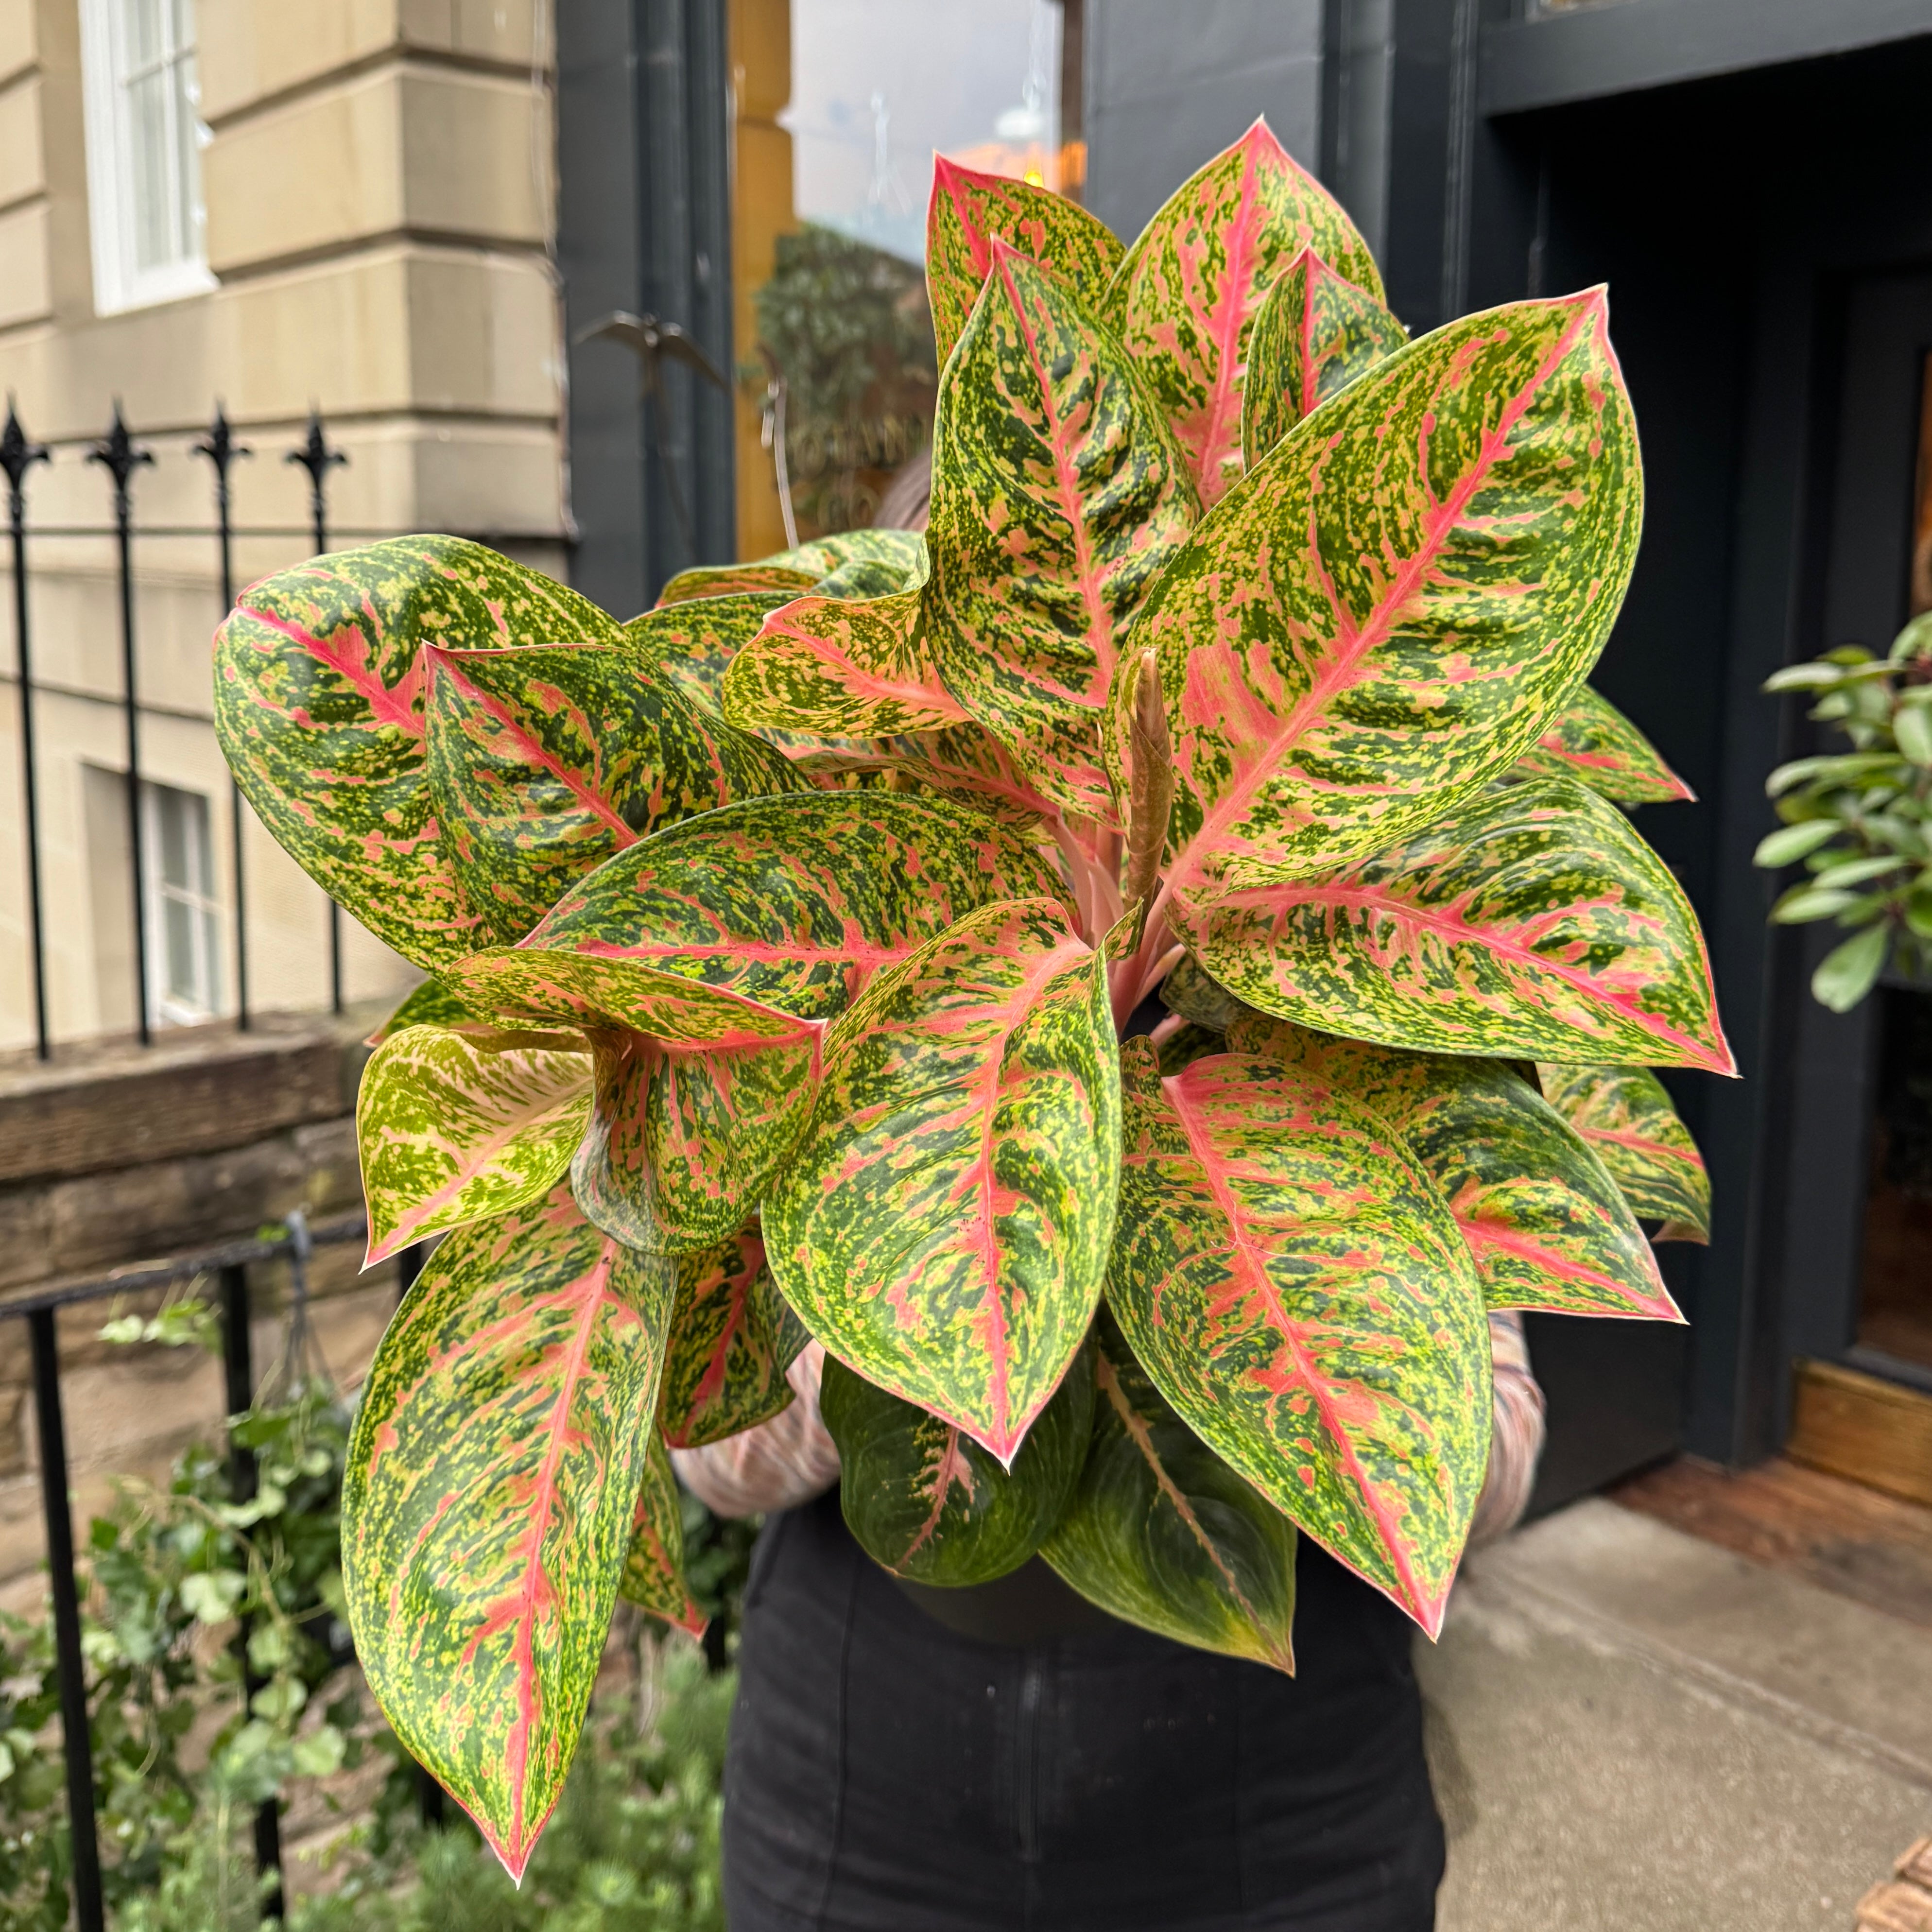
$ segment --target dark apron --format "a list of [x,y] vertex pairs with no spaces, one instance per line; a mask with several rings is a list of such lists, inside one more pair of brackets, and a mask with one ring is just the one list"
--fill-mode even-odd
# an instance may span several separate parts
[[964,1592],[913,1593],[866,1558],[843,1524],[836,1492],[770,1521],[754,1551],[725,1775],[724,1884],[729,1932],[1429,1932],[1444,1850],[1423,1756],[1420,1699],[1410,1664],[1411,1624],[1393,1605],[1304,1539],[1298,1564],[1297,1677],[1185,1648],[1093,1610],[1036,1561],[1003,1582]]

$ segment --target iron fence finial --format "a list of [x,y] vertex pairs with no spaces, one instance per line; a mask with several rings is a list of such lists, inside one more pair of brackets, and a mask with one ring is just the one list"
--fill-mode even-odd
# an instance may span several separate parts
[[0,470],[4,470],[13,497],[18,498],[26,472],[34,463],[51,461],[46,447],[33,443],[28,437],[19,419],[15,396],[9,392],[6,422],[0,433]]
[[115,399],[113,418],[108,435],[94,446],[87,460],[102,464],[113,477],[118,502],[124,502],[132,473],[140,466],[154,464],[153,452],[136,444],[124,421],[121,401]]
[[193,446],[194,452],[206,457],[215,467],[219,488],[226,490],[229,470],[235,459],[253,456],[253,448],[237,441],[221,401],[218,400],[209,428],[202,440]]

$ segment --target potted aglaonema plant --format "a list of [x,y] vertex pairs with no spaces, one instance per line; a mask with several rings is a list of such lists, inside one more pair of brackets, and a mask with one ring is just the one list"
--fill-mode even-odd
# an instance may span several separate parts
[[[372,1262],[442,1235],[380,1346],[362,1398],[344,1494],[344,1582],[361,1661],[393,1726],[519,1873],[560,1792],[618,1593],[688,1622],[667,1447],[713,1442],[778,1412],[806,1336],[822,1342],[848,1519],[868,1550],[902,1576],[946,1585],[986,1580],[1038,1553],[1096,1604],[1180,1640],[1291,1668],[1294,1538],[1309,1534],[1436,1632],[1484,1474],[1490,1410],[1487,1309],[1677,1318],[1644,1232],[1702,1233],[1702,1170],[1651,1066],[1730,1070],[1699,932],[1680,890],[1618,805],[1684,794],[1642,737],[1584,682],[1616,616],[1639,538],[1640,466],[1600,291],[1510,304],[1408,341],[1346,215],[1260,125],[1180,187],[1130,248],[1072,202],[940,164],[927,272],[941,362],[929,531],[856,532],[754,563],[688,572],[628,623],[475,544],[423,536],[322,558],[254,587],[218,639],[217,718],[232,769],[264,822],[339,902],[430,976],[379,1034],[358,1106]],[[1158,990],[1170,1016],[1123,1044],[1127,1020]]]

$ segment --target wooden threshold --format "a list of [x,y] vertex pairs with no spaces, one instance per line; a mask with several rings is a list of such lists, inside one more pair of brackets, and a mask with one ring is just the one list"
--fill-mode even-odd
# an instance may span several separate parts
[[1796,1574],[1811,1582],[1922,1627],[1932,1628],[1932,1510],[1895,1498],[1862,1484],[1781,1459],[1737,1473],[1691,1458],[1682,1458],[1624,1483],[1610,1492],[1612,1500],[1760,1564]]
[[1932,1395],[1834,1364],[1805,1360],[1797,1364],[1792,1428],[1786,1452],[1792,1460],[1923,1506],[1932,1508]]

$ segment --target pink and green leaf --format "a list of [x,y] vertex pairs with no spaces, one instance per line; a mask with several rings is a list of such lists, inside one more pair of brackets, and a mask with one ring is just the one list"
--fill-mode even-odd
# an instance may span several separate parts
[[372,1265],[428,1237],[547,1196],[567,1168],[590,1114],[591,1063],[580,1040],[572,1052],[528,1044],[528,1036],[478,1034],[416,1024],[388,1036],[363,1070],[356,1103],[356,1129],[370,1232],[366,1265]]
[[1718,1018],[1708,958],[1694,914],[1670,871],[1615,808],[1571,778],[1544,778],[1493,788],[1402,845],[1336,874],[1232,892],[1206,911],[1181,907],[1175,916],[1187,944],[1212,978],[1252,1007],[1300,1024],[1414,1051],[1693,1066],[1728,1074],[1735,1069]]
[[432,1256],[380,1344],[359,1402],[347,1454],[342,1503],[343,1585],[358,1662],[388,1721],[406,1745],[471,1814],[513,1878],[519,1878],[562,1789],[604,1648],[647,1460],[674,1284],[668,1265],[631,1254],[587,1224],[561,1187],[543,1201],[453,1232]]
[[680,1494],[662,1436],[652,1430],[641,1485],[638,1495],[619,1591],[624,1599],[696,1640],[703,1637],[710,1622],[693,1598],[685,1576],[685,1552]]
[[1570,1314],[1681,1321],[1640,1226],[1594,1152],[1516,1070],[1493,1059],[1408,1053],[1315,1033],[1290,1022],[1250,1014],[1230,1028],[1230,1047],[1268,1057],[1315,1084],[1368,1108],[1398,1136],[1431,1178],[1469,1245],[1490,1309],[1528,1308]]
[[530,931],[574,880],[661,826],[742,798],[805,790],[808,784],[778,750],[693,707],[622,649],[591,646],[459,651],[428,646],[428,758],[430,794],[443,839],[466,895],[494,938],[509,943]]
[[935,156],[927,222],[927,285],[938,363],[946,364],[992,266],[993,244],[1000,242],[1051,271],[1073,288],[1090,306],[1098,308],[1124,254],[1123,244],[1105,225],[1076,203],[1025,181],[972,171],[940,155]]
[[[1142,613],[1136,644],[1157,651],[1178,778],[1168,843],[1169,894],[1199,904],[1244,886],[1320,875],[1397,843],[1469,796],[1526,752],[1594,660],[1618,610],[1636,554],[1642,493],[1634,418],[1606,334],[1604,296],[1598,291],[1468,316],[1396,352],[1288,434],[1172,561]],[[1128,680],[1118,678],[1110,714],[1110,754],[1126,783]]]
[[1631,722],[1593,689],[1584,686],[1518,761],[1517,770],[1534,776],[1570,776],[1616,803],[1630,805],[1694,800],[1695,795]]
[[1708,1241],[1710,1232],[1711,1183],[1700,1153],[1660,1082],[1646,1066],[1544,1064],[1538,1069],[1545,1097],[1593,1150],[1639,1217],[1664,1224],[1658,1238]]
[[820,1400],[823,1419],[839,1450],[842,1502],[845,1522],[867,1553],[893,1574],[932,1586],[959,1587],[988,1582],[1012,1571],[1034,1554],[1064,1512],[1079,1481],[1090,1436],[1094,1390],[1091,1347],[1079,1351],[1007,1468],[958,1427],[866,1381],[830,1354],[825,1359]]
[[770,1262],[787,1300],[820,1342],[872,1382],[952,1424],[1008,1465],[1082,1341],[1099,1292],[1113,1220],[1118,1154],[1118,1085],[1103,958],[1074,935],[1059,904],[1034,898],[975,912],[878,980],[827,1034],[819,1102],[803,1139],[766,1199],[762,1212]]
[[757,632],[768,616],[791,600],[788,595],[746,592],[697,598],[658,607],[625,625],[626,648],[638,663],[673,686],[694,710],[722,717],[722,686],[726,671],[734,656]]
[[562,642],[618,643],[617,622],[565,586],[479,545],[452,537],[402,537],[314,560],[251,586],[216,635],[214,678],[216,734],[236,782],[266,826],[308,874],[375,934],[416,964],[433,969],[472,950],[486,937],[441,841],[424,760],[425,644],[472,650]]
[[1244,392],[1241,443],[1244,468],[1252,469],[1286,433],[1322,404],[1407,343],[1407,332],[1378,298],[1336,273],[1315,250],[1306,248],[1280,274],[1264,301],[1253,326]]
[[1107,1298],[1136,1357],[1190,1429],[1304,1531],[1436,1634],[1484,1478],[1490,1431],[1490,1344],[1481,1286],[1461,1233],[1425,1170],[1377,1116],[1264,1058],[1235,1054],[1198,1061],[1164,1079],[1146,1042],[1130,1040],[1122,1049],[1126,1122],[1118,1233],[1108,1274]]
[[1178,188],[1126,252],[1102,310],[1142,370],[1173,425],[1204,504],[1214,505],[1241,474],[1243,398],[1252,329],[1272,283],[1298,254],[1312,248],[1341,276],[1379,302],[1382,286],[1370,250],[1341,206],[1282,147],[1262,120]]
[[694,1448],[736,1435],[783,1412],[793,1398],[786,1372],[809,1338],[780,1294],[766,1262],[763,1240],[754,1221],[716,1246],[679,1256],[676,1307],[658,1405],[658,1425],[672,1448]]
[[1296,1531],[1287,1516],[1215,1454],[1181,1419],[1133,1357],[1109,1311],[1101,1310],[1092,1438],[1076,1492],[1040,1552],[1066,1583],[1112,1616],[1182,1643],[1261,1663],[1292,1674]]
[[1099,726],[1125,634],[1161,571],[1180,549],[1199,512],[1196,495],[1174,440],[1127,352],[1101,328],[1071,287],[1012,249],[994,244],[991,274],[941,379],[929,535],[933,568],[923,610],[944,685],[974,721],[1002,740],[1037,788],[1062,805],[1093,818],[1112,814],[1112,792],[1100,758]]

